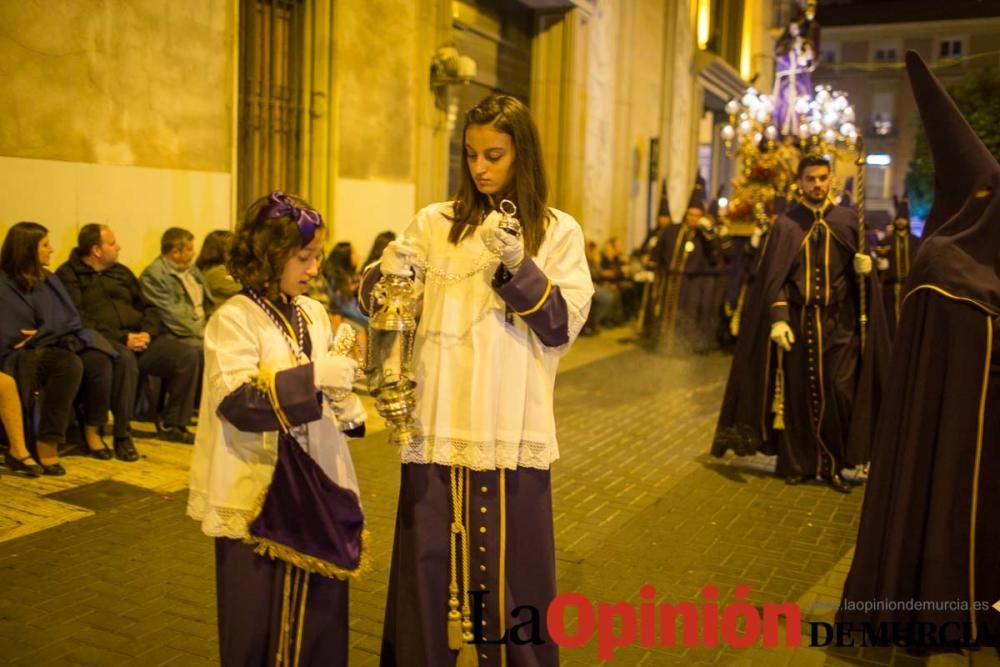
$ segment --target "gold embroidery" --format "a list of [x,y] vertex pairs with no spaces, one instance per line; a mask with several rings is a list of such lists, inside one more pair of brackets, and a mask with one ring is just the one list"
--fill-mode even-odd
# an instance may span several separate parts
[[987,330],[987,343],[978,419],[976,449],[973,472],[971,502],[969,544],[969,605],[973,638],[977,637],[975,579],[975,540],[978,503],[979,476],[981,463],[985,410],[989,381],[992,353],[993,333],[992,318],[986,318]]
[[[506,633],[505,616],[506,562],[506,470],[500,468],[499,473],[498,489],[499,493],[499,575],[498,581],[499,597],[498,603],[499,636],[503,637]],[[501,653],[501,667],[506,667],[506,641],[500,645]]]
[[1000,312],[988,305],[972,298],[957,296],[938,286],[931,284],[922,284],[910,290],[904,298],[904,302],[911,295],[922,289],[928,289],[937,292],[946,297],[953,300],[969,303],[973,305],[994,317],[1000,315]]
[[533,307],[523,311],[514,311],[519,316],[526,316],[534,313],[542,307],[547,300],[550,294],[552,286],[551,282],[547,281],[545,289],[539,301]]

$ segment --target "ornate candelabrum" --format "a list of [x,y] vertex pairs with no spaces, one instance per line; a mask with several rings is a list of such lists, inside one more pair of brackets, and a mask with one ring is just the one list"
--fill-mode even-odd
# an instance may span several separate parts
[[390,426],[389,444],[408,447],[415,444],[421,436],[414,414],[416,407],[415,383],[412,368],[418,298],[413,278],[385,274],[372,289],[366,367],[370,392],[375,401],[375,408]]
[[770,209],[775,195],[786,195],[793,180],[797,162],[803,155],[812,153],[829,156],[834,164],[844,150],[855,154],[860,148],[860,138],[854,122],[855,113],[845,94],[826,86],[816,86],[813,97],[801,96],[795,99],[792,115],[797,132],[783,136],[774,122],[775,110],[782,102],[751,88],[739,99],[730,100],[725,107],[729,122],[720,130],[727,156],[741,161],[741,176],[734,184],[734,195],[730,202],[729,220],[734,234],[748,234],[756,222],[755,205],[762,202]]
[[[797,131],[795,137],[785,137],[786,141],[798,139],[800,149],[806,152],[832,153],[842,147],[854,148],[859,136],[855,123],[855,113],[845,93],[833,90],[830,86],[816,86],[813,97],[797,97],[794,109]],[[745,156],[756,151],[773,149],[779,140],[779,130],[772,122],[776,104],[772,97],[750,88],[741,99],[730,100],[725,107],[729,122],[722,128],[721,135],[730,158],[740,155]]]

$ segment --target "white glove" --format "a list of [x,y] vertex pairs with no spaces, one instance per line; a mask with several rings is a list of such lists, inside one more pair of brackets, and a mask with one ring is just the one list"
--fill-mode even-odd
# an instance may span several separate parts
[[350,393],[342,400],[331,402],[331,406],[337,419],[339,427],[343,431],[349,431],[362,425],[367,420],[367,414],[361,400],[356,394]]
[[698,221],[697,225],[702,229],[706,231],[711,231],[713,228],[713,223],[711,219],[706,216],[702,216]]
[[763,230],[759,227],[755,227],[750,238],[750,246],[755,249],[759,247],[762,239],[763,234]]
[[858,253],[854,257],[854,269],[855,273],[862,276],[866,276],[870,274],[872,270],[872,259],[868,254]]
[[770,339],[785,351],[789,351],[794,343],[795,339],[791,328],[787,322],[783,321],[777,321],[772,324],[770,330]]
[[314,385],[322,389],[333,389],[352,390],[358,364],[353,358],[336,355],[329,355],[314,361]]
[[381,272],[384,274],[408,277],[413,277],[413,261],[417,253],[416,249],[401,240],[393,240],[385,248],[382,255],[380,265]]
[[481,227],[480,234],[482,242],[486,248],[498,256],[507,269],[514,273],[524,260],[525,255],[523,243],[520,238],[500,229],[498,225],[501,215],[497,212],[493,212],[487,216]]
[[880,271],[887,271],[890,267],[890,263],[888,259],[883,257],[878,259],[877,264],[877,269]]

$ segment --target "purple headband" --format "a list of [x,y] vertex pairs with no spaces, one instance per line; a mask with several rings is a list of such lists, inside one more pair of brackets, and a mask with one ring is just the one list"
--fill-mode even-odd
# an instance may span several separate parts
[[321,227],[323,223],[321,215],[313,209],[297,207],[282,191],[274,191],[268,197],[268,204],[260,212],[257,217],[258,221],[286,216],[297,223],[300,238],[303,246],[307,245],[313,240],[317,228]]

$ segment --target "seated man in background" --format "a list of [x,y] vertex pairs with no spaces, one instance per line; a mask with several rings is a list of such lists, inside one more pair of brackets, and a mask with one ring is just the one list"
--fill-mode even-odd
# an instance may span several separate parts
[[[200,351],[167,335],[159,335],[160,313],[144,299],[139,282],[131,270],[117,261],[121,249],[110,227],[91,223],[83,226],[78,236],[78,245],[56,272],[80,313],[84,326],[96,329],[112,343],[124,364],[126,370],[120,386],[112,388],[113,397],[122,394],[123,412],[130,419],[135,406],[139,373],[163,378],[168,399],[157,428],[160,439],[191,444],[193,436],[186,428],[191,418],[200,365]],[[114,451],[119,460],[134,461],[139,457],[130,436],[128,418],[114,423]]]
[[140,277],[144,298],[157,309],[160,319],[159,333],[201,350],[203,343],[204,328],[213,303],[202,274],[193,264],[195,250],[193,234],[185,229],[174,227],[166,229],[161,238],[161,255],[145,268]]

